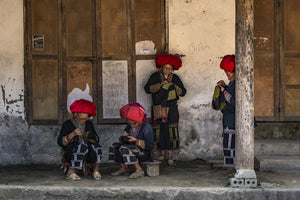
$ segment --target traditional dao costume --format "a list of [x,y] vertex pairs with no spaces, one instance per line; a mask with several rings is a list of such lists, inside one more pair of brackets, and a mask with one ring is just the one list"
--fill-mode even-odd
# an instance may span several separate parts
[[[223,117],[223,143],[224,161],[224,165],[230,167],[234,167],[235,163],[235,133],[236,135],[235,126],[235,81],[231,81],[222,93],[218,84],[215,88],[212,103],[212,108],[216,110],[221,110]],[[235,55],[226,55],[223,59],[220,64],[220,68],[226,71],[230,72],[234,72],[235,68]]]
[[[155,131],[155,140],[156,148],[163,150],[169,150],[178,148],[180,143],[179,136],[178,127],[179,115],[177,105],[177,101],[178,99],[186,94],[186,90],[181,80],[176,74],[172,73],[166,77],[163,73],[161,69],[160,71],[153,73],[150,77],[144,88],[147,94],[152,94],[152,121],[153,127]],[[173,70],[178,70],[182,66],[182,62],[179,56],[168,54],[159,54],[156,58],[156,66],[159,70],[163,65],[170,64],[173,68]],[[169,82],[160,87],[160,85],[164,81]]]
[[[95,130],[94,126],[92,122],[88,120],[82,125],[78,123],[75,117],[66,121],[63,124],[57,141],[64,151],[62,160],[61,160],[65,168],[65,174],[69,168],[81,170],[83,169],[86,173],[84,162],[85,161],[88,163],[101,163],[102,154],[102,150],[99,144],[99,138]],[[70,107],[71,113],[86,113],[92,116],[96,116],[96,108],[95,104],[86,100],[82,99],[74,102]],[[70,140],[68,135],[73,132],[76,128],[79,128],[83,134],[80,136],[76,136]]]
[[124,106],[120,109],[120,114],[121,118],[122,118],[136,122],[139,124],[135,129],[129,125],[126,126],[124,130],[128,133],[128,136],[133,136],[138,140],[134,143],[130,143],[127,136],[120,136],[120,142],[116,142],[111,145],[109,149],[109,162],[123,163],[126,165],[131,165],[140,161],[146,161],[152,159],[152,150],[154,146],[154,136],[153,129],[150,124],[146,122],[146,116],[144,108],[138,103],[128,104]]

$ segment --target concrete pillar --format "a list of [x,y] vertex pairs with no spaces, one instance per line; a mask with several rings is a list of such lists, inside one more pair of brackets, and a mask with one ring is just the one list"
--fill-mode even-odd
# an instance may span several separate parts
[[231,186],[236,187],[257,187],[257,181],[254,169],[254,73],[254,49],[253,44],[254,22],[254,9],[253,0],[236,0],[236,42],[235,46],[236,64],[236,131],[236,166],[237,172],[234,177],[230,179]]

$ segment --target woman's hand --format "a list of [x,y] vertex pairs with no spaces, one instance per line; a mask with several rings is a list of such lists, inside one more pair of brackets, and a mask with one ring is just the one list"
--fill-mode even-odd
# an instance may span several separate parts
[[217,82],[217,85],[220,86],[225,87],[225,83],[224,80],[221,80]]
[[163,85],[168,83],[168,81],[164,80],[166,81],[164,81],[160,83],[160,87],[163,86]]
[[80,129],[78,128],[76,129],[72,132],[74,134],[74,138],[76,136],[78,136],[82,135],[82,133]]
[[129,140],[128,140],[130,143],[135,142],[138,140],[136,138],[132,136],[128,136]]
[[220,88],[223,93],[224,91],[226,86],[224,80],[221,80],[217,82],[217,84]]
[[69,138],[71,139],[77,136],[83,135],[82,134],[82,133],[80,129],[78,128],[76,129],[72,132],[69,134]]
[[125,131],[124,130],[121,136],[128,136],[128,133]]

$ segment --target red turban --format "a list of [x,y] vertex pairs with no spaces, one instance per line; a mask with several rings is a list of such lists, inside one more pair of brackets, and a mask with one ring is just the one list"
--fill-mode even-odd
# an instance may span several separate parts
[[81,100],[76,100],[75,102],[71,104],[70,109],[71,112],[74,113],[86,113],[92,116],[96,116],[96,111],[95,113],[96,107],[97,106],[93,103],[89,101],[84,99],[79,99]]
[[168,64],[172,65],[174,70],[178,70],[182,65],[182,62],[179,56],[174,55],[170,54],[158,54],[156,57],[156,66],[159,70],[163,64],[164,65]]
[[220,68],[226,71],[230,72],[234,72],[235,70],[235,55],[225,55],[220,64]]
[[120,117],[129,120],[134,121],[138,123],[142,123],[144,118],[146,118],[146,116],[144,108],[138,103],[134,103],[132,104],[128,104],[124,106],[120,109]]

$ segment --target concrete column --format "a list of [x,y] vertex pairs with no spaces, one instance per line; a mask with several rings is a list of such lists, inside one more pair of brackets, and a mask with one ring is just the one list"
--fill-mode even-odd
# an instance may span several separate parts
[[254,22],[254,9],[253,0],[236,0],[236,42],[235,46],[236,64],[236,137],[236,166],[237,172],[234,178],[229,179],[232,187],[257,187],[257,181],[254,169],[254,95],[254,49],[253,44]]

